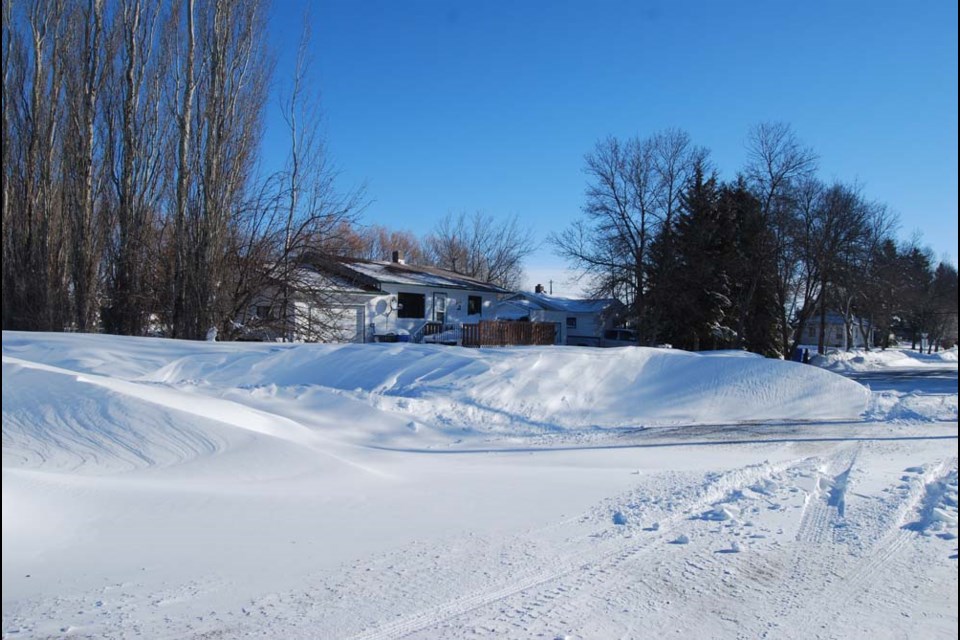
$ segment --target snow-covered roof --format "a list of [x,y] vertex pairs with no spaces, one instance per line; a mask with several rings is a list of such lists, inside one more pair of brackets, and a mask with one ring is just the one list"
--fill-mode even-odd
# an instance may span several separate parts
[[468,276],[436,267],[418,266],[386,261],[371,261],[352,258],[339,258],[318,264],[317,268],[327,271],[352,282],[369,285],[394,284],[450,288],[502,294],[511,292],[493,284]]
[[291,274],[291,283],[294,288],[303,291],[326,291],[330,292],[363,294],[376,293],[371,288],[339,274],[326,271],[319,271],[311,266],[305,266],[297,269]]
[[601,313],[621,306],[620,302],[613,298],[568,298],[538,293],[520,292],[503,302],[519,309],[556,311],[570,313]]

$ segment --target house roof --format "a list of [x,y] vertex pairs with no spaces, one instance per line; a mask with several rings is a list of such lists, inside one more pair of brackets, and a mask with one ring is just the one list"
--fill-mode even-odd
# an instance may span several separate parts
[[374,285],[360,281],[326,269],[319,269],[312,265],[297,268],[291,275],[290,281],[295,288],[301,291],[321,291],[356,294],[378,294],[378,288]]
[[487,282],[461,274],[436,267],[418,266],[386,261],[372,261],[345,257],[313,261],[315,267],[354,287],[367,291],[380,288],[384,284],[394,284],[457,289],[504,294],[510,291]]
[[555,311],[567,313],[602,313],[621,306],[620,302],[613,298],[569,298],[537,293],[521,292],[509,298],[502,303],[527,311],[536,310]]

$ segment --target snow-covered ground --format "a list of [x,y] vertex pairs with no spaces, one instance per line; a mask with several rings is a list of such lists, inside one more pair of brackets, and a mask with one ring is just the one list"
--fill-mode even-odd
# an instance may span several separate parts
[[905,348],[896,348],[866,351],[862,349],[844,350],[831,350],[823,355],[814,355],[812,360],[814,364],[838,372],[869,372],[892,371],[907,369],[929,368],[933,369],[956,368],[958,361],[957,347],[928,354]]
[[[822,356],[814,356],[813,363],[824,368],[841,373],[863,384],[874,392],[866,416],[889,421],[957,421],[958,412],[957,391],[957,348],[929,354],[902,348],[869,351],[859,350],[843,351],[833,350]],[[918,379],[924,380],[920,386],[915,383]]]
[[707,356],[658,349],[531,348],[476,350],[424,345],[299,345],[191,343],[169,340],[4,332],[3,339],[3,633],[6,638],[396,638],[814,637],[957,637],[957,367],[955,358],[861,383],[815,367],[726,353]]

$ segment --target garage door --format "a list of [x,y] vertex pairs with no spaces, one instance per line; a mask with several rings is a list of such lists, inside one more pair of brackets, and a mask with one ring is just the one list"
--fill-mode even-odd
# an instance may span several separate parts
[[364,310],[361,306],[350,306],[321,309],[315,309],[313,319],[320,342],[364,342],[365,331]]

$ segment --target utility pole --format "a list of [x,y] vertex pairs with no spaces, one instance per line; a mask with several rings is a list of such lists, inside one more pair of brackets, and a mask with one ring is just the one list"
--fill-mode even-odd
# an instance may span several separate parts
[[549,289],[550,295],[553,295],[553,279],[549,280]]

